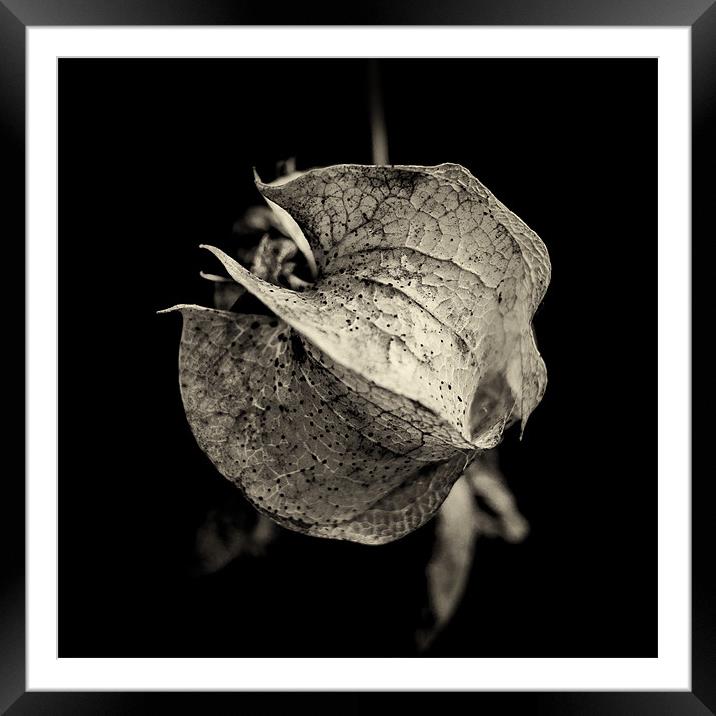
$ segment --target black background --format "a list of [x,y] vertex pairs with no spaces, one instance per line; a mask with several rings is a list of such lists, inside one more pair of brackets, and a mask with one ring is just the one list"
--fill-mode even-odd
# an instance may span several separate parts
[[[184,418],[176,379],[180,319],[154,312],[179,302],[210,304],[210,287],[198,277],[198,268],[214,268],[197,244],[229,245],[233,221],[257,199],[250,167],[269,175],[276,160],[296,155],[299,168],[347,162],[371,163],[366,62],[355,60],[62,60],[60,64],[60,506],[60,656],[408,656],[432,525],[386,547],[372,548],[287,533],[269,559],[243,560],[211,577],[191,577],[187,566],[196,529],[208,509],[232,490],[197,448]],[[520,442],[512,432],[500,450],[501,466],[532,529],[522,545],[480,540],[469,589],[456,617],[429,653],[438,656],[656,656],[656,60],[393,60],[380,63],[392,163],[429,164],[453,161],[466,166],[541,236],[550,250],[554,277],[534,327],[549,374],[549,388]]]

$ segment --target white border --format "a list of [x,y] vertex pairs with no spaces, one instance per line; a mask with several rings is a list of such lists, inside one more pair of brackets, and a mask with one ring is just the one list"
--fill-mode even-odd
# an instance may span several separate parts
[[[688,28],[297,28],[28,28],[27,159],[28,392],[27,575],[27,689],[115,690],[304,689],[690,690],[690,613],[689,360],[690,130],[690,33]],[[659,479],[659,658],[649,659],[190,659],[119,659],[57,658],[57,600],[57,441],[56,312],[57,280],[57,221],[56,64],[58,56],[267,56],[275,56],[461,56],[580,56],[659,56]]]

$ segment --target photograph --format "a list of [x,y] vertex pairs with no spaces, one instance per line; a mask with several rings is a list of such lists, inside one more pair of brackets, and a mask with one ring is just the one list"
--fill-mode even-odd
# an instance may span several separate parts
[[58,657],[657,657],[657,58],[79,58],[58,59],[58,510]]

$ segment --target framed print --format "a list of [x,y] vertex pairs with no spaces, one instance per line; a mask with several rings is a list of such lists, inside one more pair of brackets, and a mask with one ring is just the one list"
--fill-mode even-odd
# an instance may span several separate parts
[[707,487],[691,465],[691,232],[705,231],[712,186],[715,8],[708,6],[527,8],[518,3],[435,9],[364,7],[352,16],[274,8],[271,19],[256,5],[92,6],[3,2],[3,141],[13,246],[26,246],[27,474],[7,477],[7,586],[3,592],[3,706],[11,713],[133,713],[149,691],[151,711],[187,697],[203,709],[250,709],[249,696],[289,709],[294,692],[326,692],[332,712],[368,710],[382,692],[462,692],[491,710],[507,704],[552,713],[710,713],[715,707]]

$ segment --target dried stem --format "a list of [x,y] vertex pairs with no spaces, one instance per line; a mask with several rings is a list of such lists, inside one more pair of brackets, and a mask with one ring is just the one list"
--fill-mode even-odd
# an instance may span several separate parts
[[389,164],[388,141],[382,98],[379,63],[378,59],[371,59],[369,63],[370,118],[371,126],[372,153],[373,165],[385,165]]

